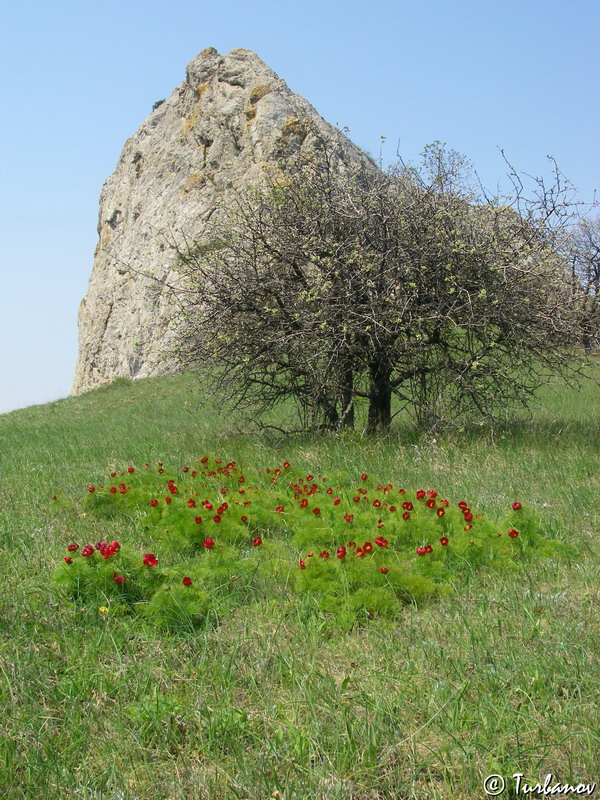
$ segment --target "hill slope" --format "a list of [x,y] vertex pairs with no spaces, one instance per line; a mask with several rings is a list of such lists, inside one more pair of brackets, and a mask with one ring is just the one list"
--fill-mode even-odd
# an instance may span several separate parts
[[[416,438],[405,428],[386,441],[365,441],[356,436],[280,441],[236,432],[213,405],[197,408],[203,393],[193,376],[167,376],[115,384],[77,397],[0,416],[0,512],[1,642],[0,787],[6,797],[173,798],[265,798],[278,791],[284,798],[470,798],[479,796],[485,775],[523,773],[533,782],[551,772],[562,782],[592,781],[598,773],[598,575],[600,412],[596,387],[586,387],[578,394],[550,388],[533,419],[495,433],[467,433],[447,441]],[[573,544],[580,554],[576,562],[534,563],[524,584],[521,576],[479,573],[459,596],[407,609],[394,623],[375,620],[362,629],[340,634],[309,603],[281,594],[277,601],[259,599],[205,630],[166,636],[130,617],[105,617],[98,608],[76,608],[53,594],[50,577],[66,546],[86,526],[95,525],[99,537],[113,531],[108,522],[81,517],[87,484],[101,480],[109,470],[151,462],[190,463],[206,454],[260,464],[286,459],[315,474],[342,472],[392,476],[411,488],[434,486],[451,497],[467,496],[481,512],[493,514],[515,498],[540,510],[553,536]],[[54,493],[66,502],[53,510]]]

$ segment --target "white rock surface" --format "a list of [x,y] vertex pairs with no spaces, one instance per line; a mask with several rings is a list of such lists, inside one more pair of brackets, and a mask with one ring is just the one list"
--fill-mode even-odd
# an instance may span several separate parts
[[76,395],[119,377],[145,377],[173,371],[177,365],[164,356],[170,320],[169,305],[156,280],[169,282],[175,253],[165,244],[165,237],[200,237],[204,225],[221,201],[238,188],[258,181],[264,168],[310,145],[309,120],[323,136],[338,139],[349,162],[367,157],[333,127],[327,124],[304,98],[291,92],[284,82],[250,50],[237,49],[222,57],[214,48],[206,48],[188,65],[184,82],[154,111],[125,145],[115,172],[105,183],[101,193],[98,229],[99,239],[86,295],[79,308],[79,353],[72,391]]

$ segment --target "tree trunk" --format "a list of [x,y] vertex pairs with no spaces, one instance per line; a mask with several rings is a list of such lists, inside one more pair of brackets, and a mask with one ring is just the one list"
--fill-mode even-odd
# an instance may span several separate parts
[[353,429],[354,425],[353,381],[353,372],[351,367],[345,371],[342,395],[342,405],[341,414],[342,412],[341,424],[343,428]]
[[378,365],[371,370],[371,387],[369,403],[367,427],[367,434],[371,435],[378,432],[388,432],[391,422],[391,405],[392,391],[389,380],[390,376],[390,372],[381,365]]

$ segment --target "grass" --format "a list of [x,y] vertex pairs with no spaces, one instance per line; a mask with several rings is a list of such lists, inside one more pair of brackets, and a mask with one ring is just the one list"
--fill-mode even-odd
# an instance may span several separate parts
[[[198,407],[201,390],[193,377],[169,376],[132,382],[120,381],[102,390],[0,416],[0,757],[0,796],[10,798],[87,798],[97,800],[270,798],[325,800],[468,800],[483,796],[483,778],[494,772],[508,777],[507,797],[516,797],[512,775],[521,771],[533,783],[552,772],[555,781],[589,784],[600,777],[598,573],[600,410],[597,385],[577,391],[549,386],[531,418],[492,432],[482,428],[435,441],[402,427],[386,439],[364,440],[358,435],[287,440],[239,433],[214,405]],[[78,609],[53,596],[49,577],[81,523],[79,504],[87,484],[99,482],[110,468],[155,461],[187,464],[207,452],[240,461],[270,464],[287,459],[309,471],[363,471],[413,487],[435,488],[452,499],[468,498],[482,513],[496,515],[516,498],[541,510],[551,535],[576,546],[577,562],[537,562],[524,578],[485,572],[473,577],[461,595],[406,608],[399,621],[377,621],[347,634],[334,630],[307,598],[291,598],[282,592],[241,607],[219,625],[165,636],[136,618],[102,618],[96,608]],[[53,493],[73,498],[75,506],[58,515],[50,511]],[[97,521],[98,533],[112,533],[112,521]]]

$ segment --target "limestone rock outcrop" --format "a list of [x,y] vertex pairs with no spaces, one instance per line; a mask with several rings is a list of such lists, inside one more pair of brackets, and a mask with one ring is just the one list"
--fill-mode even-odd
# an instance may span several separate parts
[[188,64],[185,81],[163,102],[157,103],[152,113],[125,145],[116,169],[104,185],[101,193],[98,229],[99,237],[87,293],[79,308],[79,353],[72,391],[77,394],[119,377],[145,377],[172,371],[176,365],[164,355],[170,320],[166,294],[159,289],[172,275],[174,253],[164,242],[173,233],[198,238],[208,219],[232,191],[258,181],[264,169],[310,145],[311,130],[338,142],[346,162],[368,158],[336,129],[325,122],[305,99],[291,91],[282,80],[250,50],[237,49],[222,57],[214,48],[207,48]]

